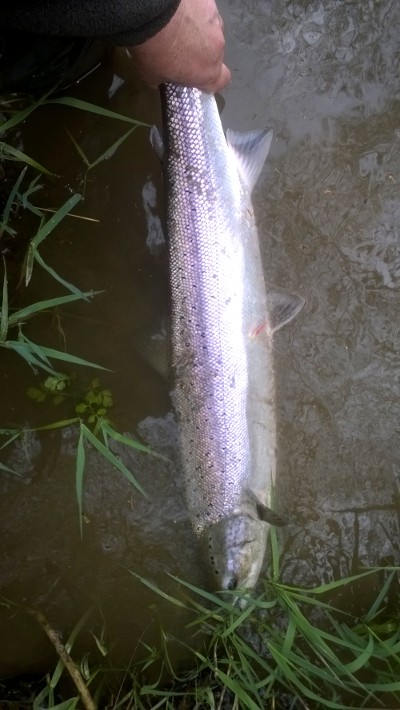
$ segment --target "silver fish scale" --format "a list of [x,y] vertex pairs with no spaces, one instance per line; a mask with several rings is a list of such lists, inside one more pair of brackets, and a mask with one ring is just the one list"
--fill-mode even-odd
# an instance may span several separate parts
[[185,471],[187,500],[195,530],[199,535],[206,527],[237,511],[250,469],[250,455],[246,408],[248,382],[245,337],[243,330],[243,283],[244,279],[243,244],[235,226],[242,215],[238,214],[241,188],[237,173],[231,164],[214,97],[193,89],[168,84],[165,88],[165,101],[167,140],[168,220],[172,303],[172,353],[175,378],[174,404],[179,419],[182,457]]

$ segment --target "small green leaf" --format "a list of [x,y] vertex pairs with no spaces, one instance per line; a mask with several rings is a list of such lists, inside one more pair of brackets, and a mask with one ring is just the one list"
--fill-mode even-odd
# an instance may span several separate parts
[[75,411],[78,413],[84,413],[88,407],[88,405],[82,402],[75,407]]
[[98,415],[96,416],[102,416],[100,415],[106,414],[106,408],[100,408],[101,409],[98,409],[96,414]]
[[44,385],[45,389],[51,392],[59,391],[64,389],[66,384],[65,379],[66,378],[52,377],[48,377],[44,383]]
[[27,396],[32,399],[36,399],[42,394],[42,390],[32,387],[27,390]]
[[88,423],[92,423],[96,420],[96,416],[94,415],[90,415],[88,418]]
[[100,394],[96,394],[92,391],[89,391],[86,395],[85,397],[86,401],[90,404],[101,404],[102,400],[101,396]]
[[60,394],[53,398],[53,404],[57,405],[61,403],[64,399],[64,396],[61,394]]
[[47,393],[39,393],[41,394],[37,397],[37,401],[40,402],[45,400],[47,395]]
[[100,386],[100,380],[97,378],[96,378],[91,381],[91,387],[94,391],[95,390]]
[[113,400],[111,396],[103,394],[102,401],[103,405],[108,408],[112,406],[113,406]]

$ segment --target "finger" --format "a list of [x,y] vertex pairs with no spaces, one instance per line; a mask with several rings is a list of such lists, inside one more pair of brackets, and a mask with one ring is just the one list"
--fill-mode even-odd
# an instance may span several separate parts
[[196,87],[205,92],[210,93],[216,93],[221,90],[227,86],[231,79],[231,72],[225,64],[222,64],[220,72],[217,78],[212,82],[206,84],[200,85]]

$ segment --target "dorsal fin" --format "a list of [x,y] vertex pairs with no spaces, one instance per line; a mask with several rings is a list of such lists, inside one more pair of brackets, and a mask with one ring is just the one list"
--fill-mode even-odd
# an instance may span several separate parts
[[256,130],[244,133],[233,131],[228,129],[226,135],[227,142],[235,156],[239,169],[244,181],[251,191],[254,187],[260,174],[269,151],[273,134],[273,130]]

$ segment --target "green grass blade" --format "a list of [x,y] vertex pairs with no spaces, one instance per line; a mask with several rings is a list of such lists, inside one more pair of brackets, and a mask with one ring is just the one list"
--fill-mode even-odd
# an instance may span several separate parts
[[51,363],[38,345],[29,340],[23,333],[20,333],[19,342],[24,342],[29,348],[31,352],[44,362],[45,362],[48,367],[51,367]]
[[233,605],[226,602],[221,598],[189,583],[184,581],[177,577],[173,575],[169,574],[170,577],[180,584],[181,584],[197,594],[207,599],[212,602],[216,605],[225,609],[231,613],[236,615],[240,614],[240,609],[238,609]]
[[29,156],[23,153],[14,147],[3,142],[0,142],[0,154],[5,154],[11,155],[18,160],[26,163],[38,170],[48,175],[52,175],[52,173],[39,163],[33,159]]
[[81,194],[76,193],[71,197],[62,206],[38,231],[31,243],[36,247],[41,243],[71,210],[81,199]]
[[42,710],[44,700],[49,696],[50,690],[49,686],[46,686],[36,697],[33,702],[33,710]]
[[252,699],[244,689],[233,679],[218,668],[214,668],[212,664],[200,653],[198,651],[194,651],[197,657],[211,669],[217,675],[221,682],[229,688],[242,702],[250,710],[260,710],[260,708]]
[[366,665],[371,657],[374,651],[374,639],[371,633],[367,648],[361,653],[357,657],[354,661],[349,663],[345,664],[345,667],[348,672],[352,674],[356,672]]
[[283,674],[292,684],[297,690],[310,699],[318,702],[323,706],[337,710],[342,710],[346,707],[341,704],[336,703],[320,696],[315,693],[302,683],[298,676],[291,668],[286,659],[274,645],[273,643],[269,643],[269,648],[273,657],[280,668]]
[[25,195],[21,195],[18,191],[17,196],[17,197],[23,204],[24,209],[27,209],[40,218],[44,217],[43,213],[40,209],[36,207],[27,199],[25,199]]
[[392,571],[382,588],[376,599],[371,607],[364,620],[366,624],[367,623],[372,620],[372,619],[376,614],[388,592],[390,586],[393,580],[396,571]]
[[4,270],[3,291],[1,312],[0,327],[0,342],[5,343],[8,331],[8,325],[9,321],[8,316],[8,287],[6,265],[4,257],[3,256],[4,266]]
[[18,192],[19,187],[27,169],[27,165],[22,171],[13,187],[7,200],[7,202],[3,212],[2,225],[3,228],[8,223],[12,205],[16,196]]
[[84,438],[83,428],[81,424],[80,436],[79,437],[77,453],[76,472],[76,492],[78,505],[79,519],[81,540],[83,536],[83,478],[85,461]]
[[83,423],[82,425],[82,429],[86,438],[102,455],[126,477],[146,498],[148,497],[144,490],[127,468],[113,453],[101,443]]
[[263,601],[264,594],[261,594],[258,598],[254,598],[248,593],[244,593],[239,590],[234,590],[231,592],[233,597],[236,597],[246,602],[254,605],[254,607],[262,609],[270,609],[274,608],[277,604],[277,599],[275,598],[270,601]]
[[136,130],[137,126],[135,126],[130,129],[102,154],[95,161],[89,165],[89,169],[91,169],[98,165],[99,163],[112,157],[119,147],[134,130]]
[[40,301],[30,305],[11,315],[9,319],[9,325],[14,324],[27,318],[40,311],[69,303],[82,298],[86,300],[90,297],[105,292],[103,291],[88,291],[81,294],[83,295],[76,294]]
[[[377,570],[378,569],[374,568],[360,574],[345,578],[323,585],[316,587],[311,589],[303,590],[303,592],[309,592],[313,594],[325,594],[325,593],[352,583],[372,574],[376,574]],[[400,568],[396,568],[396,570]]]
[[188,609],[190,608],[176,598],[172,597],[164,592],[158,587],[149,581],[132,571],[128,570],[132,575],[138,579],[145,585],[160,596],[172,603],[182,608]]
[[[269,530],[271,546],[272,560],[272,577],[276,582],[279,578],[280,571],[279,562],[279,553],[278,544],[277,531],[275,526],[271,526]],[[275,500],[274,487],[271,473],[271,483],[270,506],[273,511],[275,508]]]
[[35,253],[35,249],[32,244],[29,244],[24,263],[22,274],[23,274],[25,270],[25,285],[28,286],[31,279],[33,269]]
[[1,463],[0,464],[0,469],[18,476],[20,476],[22,475],[18,473],[13,470],[5,465]]
[[43,104],[49,95],[53,92],[56,87],[53,87],[48,91],[41,97],[35,102],[30,105],[25,109],[16,113],[13,117],[1,125],[1,131],[4,132],[9,130],[17,125],[21,122],[25,120],[28,116],[42,104]]
[[296,624],[292,616],[289,620],[288,627],[286,631],[284,642],[282,647],[282,651],[285,656],[291,651],[295,637],[297,628]]
[[231,635],[234,630],[241,624],[245,621],[245,619],[254,611],[255,605],[250,604],[231,624],[221,635],[222,640],[223,639]]
[[56,705],[49,705],[47,709],[48,710],[75,710],[77,704],[80,699],[79,696],[76,696],[60,703]]
[[95,105],[82,100],[70,97],[59,97],[61,98],[50,99],[44,102],[47,104],[59,104],[83,110],[107,117],[120,120],[140,126],[151,128],[151,125],[131,118],[104,108]]
[[25,210],[27,206],[27,199],[30,195],[35,193],[43,188],[42,184],[37,185],[37,183],[41,177],[39,173],[30,183],[26,191],[21,195],[19,195],[19,199],[20,199]]
[[[126,703],[130,700],[134,692],[133,690],[130,690],[121,700],[114,705],[113,706],[112,710],[117,710]],[[160,701],[164,703],[164,700]],[[129,708],[132,705],[128,705]],[[154,710],[154,708],[151,709]]]
[[33,253],[34,257],[39,264],[56,280],[64,286],[74,294],[87,301],[89,300],[82,291],[61,277],[53,268],[46,264],[36,248],[34,248]]
[[[93,610],[92,606],[83,616],[76,625],[67,640],[65,647],[67,653],[70,653],[77,636],[89,617]],[[62,674],[64,667],[64,662],[60,659],[57,665],[49,684],[49,690],[51,689],[53,691],[57,685]]]
[[120,434],[111,428],[106,422],[102,422],[101,428],[105,432],[112,438],[120,443],[127,445],[138,450],[149,454],[167,462],[169,462],[169,459],[153,451],[148,447],[133,439]]
[[52,368],[48,366],[43,361],[39,360],[33,355],[29,346],[24,343],[17,341],[6,341],[5,345],[14,351],[22,357],[32,366],[38,367],[55,376],[61,376],[61,373],[56,371]]
[[[15,431],[9,439],[4,443],[0,446],[0,450],[3,449],[11,443],[20,436],[21,432],[18,430],[19,431]],[[2,433],[1,430],[0,433]]]
[[79,417],[74,417],[74,418],[62,420],[46,425],[27,430],[29,431],[39,431],[52,430],[65,427],[80,421]]
[[90,167],[90,162],[86,156],[82,149],[72,135],[69,130],[65,127],[65,129],[79,155],[88,168]]
[[103,370],[110,371],[106,368],[83,359],[76,356],[70,355],[66,353],[42,346],[40,346],[41,351],[47,356],[51,358],[62,360],[62,361],[72,363]]

